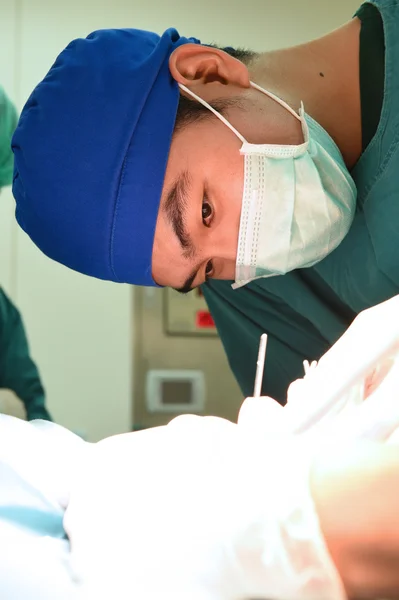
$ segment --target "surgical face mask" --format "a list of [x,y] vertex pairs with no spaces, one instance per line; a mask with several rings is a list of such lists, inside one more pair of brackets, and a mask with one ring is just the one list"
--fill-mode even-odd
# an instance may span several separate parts
[[251,144],[216,110],[186,87],[180,84],[182,89],[213,112],[243,142],[240,152],[244,157],[244,185],[236,262],[235,289],[257,278],[281,275],[298,268],[310,267],[320,261],[336,248],[347,234],[354,218],[356,203],[356,188],[337,146],[327,132],[305,112],[302,104],[298,114],[280,98],[251,82],[251,86],[276,101],[301,122],[305,142],[297,145]]

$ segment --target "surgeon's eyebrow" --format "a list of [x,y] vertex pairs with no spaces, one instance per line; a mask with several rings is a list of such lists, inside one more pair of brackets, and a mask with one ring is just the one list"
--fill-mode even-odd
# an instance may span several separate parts
[[172,186],[167,195],[164,208],[166,212],[167,217],[170,222],[182,248],[184,257],[189,259],[194,257],[196,252],[195,248],[190,236],[185,227],[186,213],[188,206],[188,195],[191,184],[191,179],[187,171],[183,171],[175,181]]
[[[188,259],[192,258],[196,255],[196,250],[190,236],[185,227],[185,216],[188,205],[188,197],[191,185],[191,179],[188,171],[183,171],[175,181],[172,186],[167,195],[164,208],[168,219],[178,239],[183,251],[183,256]],[[182,287],[173,288],[180,293],[186,294],[194,289],[192,285],[198,273],[199,267],[196,267],[186,280]]]

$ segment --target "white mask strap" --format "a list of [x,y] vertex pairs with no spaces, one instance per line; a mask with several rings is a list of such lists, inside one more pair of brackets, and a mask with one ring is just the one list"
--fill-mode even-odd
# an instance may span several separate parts
[[229,121],[209,104],[204,100],[197,95],[188,88],[182,84],[179,84],[179,87],[194,98],[213,113],[217,117],[240,139],[242,143],[246,143],[245,139],[229,122]]
[[[247,143],[246,139],[233,127],[229,121],[208,103],[184,85],[179,83],[179,87],[195,99],[209,110],[220,120],[240,139],[242,143]],[[263,93],[279,104],[283,107],[295,117],[301,121],[301,117],[287,104],[277,96],[271,92],[267,91],[251,81],[250,84],[252,87]]]

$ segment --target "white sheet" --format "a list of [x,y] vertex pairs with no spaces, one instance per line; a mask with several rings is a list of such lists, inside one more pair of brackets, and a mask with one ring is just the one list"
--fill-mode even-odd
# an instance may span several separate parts
[[[58,426],[39,422],[27,423],[0,415],[0,598],[37,600],[90,600],[94,598],[200,600],[239,600],[258,597],[306,600],[342,600],[344,596],[341,582],[324,544],[307,483],[313,456],[327,446],[351,444],[354,438],[397,444],[399,437],[399,394],[398,329],[397,318],[387,337],[377,330],[373,339],[377,351],[355,354],[352,371],[348,363],[351,345],[339,342],[310,376],[292,388],[286,409],[266,399],[248,399],[243,405],[237,425],[218,418],[179,417],[166,427],[110,438],[92,446]],[[396,361],[372,395],[364,401],[364,380],[369,369],[390,358]],[[62,518],[66,507],[64,523],[72,544],[63,539]]]
[[[391,443],[399,438],[398,297],[385,306],[385,312],[373,308],[373,316],[382,314],[383,320],[367,323],[362,316],[304,381],[292,388],[287,408],[279,407],[269,399],[249,399],[244,403],[237,425],[215,418],[187,417],[174,419],[168,427],[108,439],[91,448],[78,485],[72,491],[65,521],[72,543],[72,554],[89,598],[104,590],[110,593],[118,581],[118,599],[137,597],[141,600],[156,598],[224,600],[241,600],[245,598],[270,598],[295,600],[342,600],[345,596],[340,579],[326,549],[309,491],[308,480],[313,457],[338,445],[341,449],[357,440]],[[377,370],[392,359],[396,361],[372,395],[365,400],[368,387]],[[391,310],[393,319],[383,321]],[[360,322],[360,335],[355,335]]]
[[28,423],[13,417],[0,415],[0,598],[10,600],[81,600],[79,585],[74,580],[69,565],[70,549],[63,526],[64,508],[69,500],[70,482],[76,467],[76,461],[85,445],[79,438],[61,427],[50,423],[38,421]]

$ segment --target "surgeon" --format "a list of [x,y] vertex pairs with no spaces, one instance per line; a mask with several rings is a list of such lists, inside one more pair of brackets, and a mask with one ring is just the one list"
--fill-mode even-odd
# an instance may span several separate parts
[[26,103],[13,140],[15,167],[13,188],[18,222],[39,248],[53,259],[77,271],[102,279],[147,286],[170,286],[184,293],[200,286],[209,305],[233,371],[246,397],[252,392],[259,335],[265,331],[270,335],[263,392],[284,403],[289,382],[302,375],[302,360],[317,360],[341,335],[360,311],[399,293],[399,69],[399,3],[395,0],[375,0],[364,3],[353,18],[332,33],[294,48],[262,53],[207,46],[170,28],[162,36],[139,30],[102,30],[70,43]]
[[[38,370],[30,355],[25,329],[20,313],[0,286],[0,389],[11,390],[23,403],[28,420],[37,419],[52,420],[45,404],[45,393]],[[17,113],[15,107],[2,88],[0,86],[0,189],[11,184],[13,171],[13,155],[11,149],[11,138],[17,123]]]

